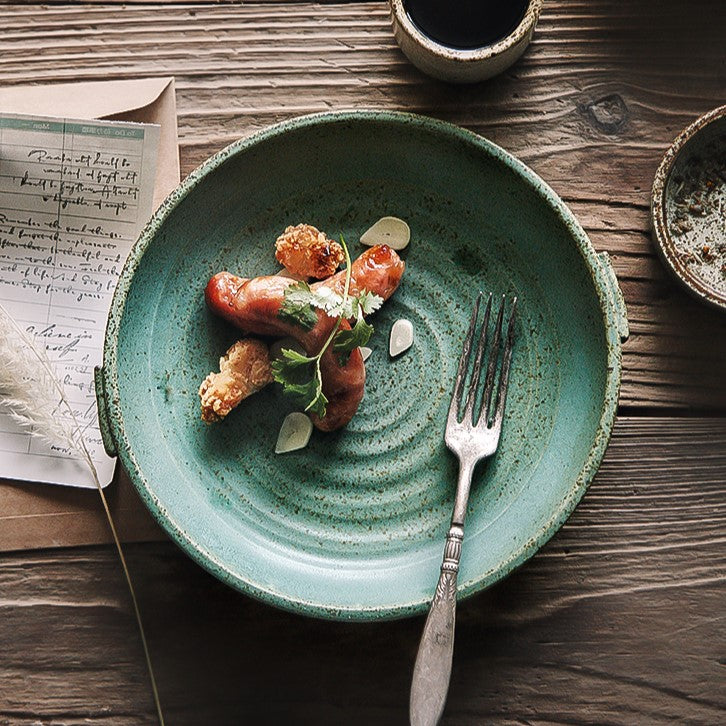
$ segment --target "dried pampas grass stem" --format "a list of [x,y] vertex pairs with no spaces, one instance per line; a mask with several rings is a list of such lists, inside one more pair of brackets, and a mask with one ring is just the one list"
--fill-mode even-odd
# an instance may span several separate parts
[[95,465],[86,445],[82,429],[44,347],[39,346],[0,304],[0,409],[9,413],[16,422],[35,436],[55,445],[59,444],[81,457],[88,467],[98,491],[119,557],[130,594],[143,648],[159,723],[163,726],[164,721],[146,637],[134,588],[123,551],[104,491],[100,483]]

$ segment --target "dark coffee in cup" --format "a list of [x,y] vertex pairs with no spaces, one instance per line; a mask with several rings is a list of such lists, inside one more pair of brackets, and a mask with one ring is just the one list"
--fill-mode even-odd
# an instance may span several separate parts
[[445,81],[460,83],[469,83],[481,81],[503,72],[522,55],[531,40],[544,0],[389,0],[393,29],[396,40],[405,55],[423,72]]
[[505,38],[514,31],[523,18],[529,4],[528,0],[403,0],[403,5],[409,18],[421,32],[439,44],[453,48],[467,50],[489,46]]

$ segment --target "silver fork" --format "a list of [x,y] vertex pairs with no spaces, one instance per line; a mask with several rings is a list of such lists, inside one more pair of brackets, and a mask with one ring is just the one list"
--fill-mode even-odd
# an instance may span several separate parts
[[494,332],[494,339],[488,354],[488,362],[480,408],[477,404],[480,376],[487,348],[488,325],[492,306],[492,294],[488,298],[464,409],[462,403],[482,297],[481,292],[477,298],[460,359],[454,389],[446,423],[445,440],[447,447],[459,458],[459,476],[451,525],[447,536],[440,576],[422,635],[414,669],[410,698],[410,726],[436,726],[443,712],[450,679],[453,651],[458,570],[464,533],[463,529],[474,468],[479,461],[494,454],[498,446],[506,400],[517,298],[513,299],[507,325],[495,403],[492,408],[492,400],[501,340],[506,298],[502,296]]

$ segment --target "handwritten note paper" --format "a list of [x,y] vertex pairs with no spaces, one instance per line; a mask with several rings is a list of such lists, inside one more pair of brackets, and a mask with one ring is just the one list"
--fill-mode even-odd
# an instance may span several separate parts
[[[101,362],[105,323],[118,276],[131,247],[151,214],[159,131],[158,125],[98,122],[0,115],[0,301],[19,323],[44,344],[61,377],[76,416],[80,420],[103,485],[110,483],[115,462],[104,453],[98,426],[93,380],[93,367]],[[90,487],[94,485],[87,467],[66,452],[22,431],[4,412],[0,416],[0,477]]]

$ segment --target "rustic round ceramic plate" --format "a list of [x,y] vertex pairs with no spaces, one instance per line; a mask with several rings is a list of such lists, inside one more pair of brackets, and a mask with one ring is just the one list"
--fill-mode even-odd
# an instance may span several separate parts
[[[185,551],[228,584],[281,607],[330,618],[365,619],[402,616],[425,611],[434,589],[453,500],[457,465],[443,443],[443,428],[466,322],[477,290],[518,294],[520,303],[507,412],[499,452],[477,470],[471,496],[459,587],[465,597],[500,579],[536,552],[570,514],[598,467],[611,431],[618,394],[621,338],[628,334],[624,308],[608,259],[596,255],[582,230],[556,195],[528,169],[499,148],[469,132],[431,119],[384,112],[345,112],[295,119],[233,144],[200,167],[170,197],[145,229],[121,276],[108,324],[103,367],[96,380],[107,447],[116,451],[154,517]],[[274,386],[249,399],[220,425],[206,426],[200,421],[197,387],[239,333],[206,310],[202,293],[209,276],[223,268],[247,276],[276,272],[272,241],[289,224],[306,221],[334,235],[342,232],[357,254],[359,235],[385,214],[407,220],[412,234],[402,286],[375,316],[364,402],[347,428],[331,435],[315,432],[307,449],[284,455],[273,454],[278,428],[291,408]],[[392,322],[404,316],[414,323],[415,343],[405,355],[390,361],[386,348]]]
[[691,294],[714,307],[726,312],[726,106],[721,106],[699,118],[679,135],[665,155],[655,175],[651,199],[651,220],[657,249],[662,259],[677,281]]

